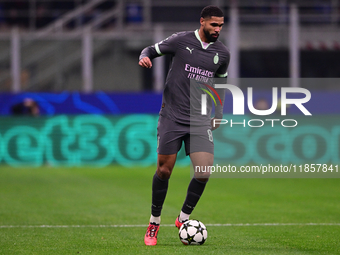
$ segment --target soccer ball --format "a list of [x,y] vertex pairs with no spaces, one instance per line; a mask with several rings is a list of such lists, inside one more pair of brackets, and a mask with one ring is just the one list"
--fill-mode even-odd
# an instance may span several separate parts
[[183,224],[179,230],[179,237],[182,243],[186,245],[194,244],[198,245],[201,245],[206,241],[207,237],[207,230],[204,224],[201,222],[197,220],[189,220],[184,223]]

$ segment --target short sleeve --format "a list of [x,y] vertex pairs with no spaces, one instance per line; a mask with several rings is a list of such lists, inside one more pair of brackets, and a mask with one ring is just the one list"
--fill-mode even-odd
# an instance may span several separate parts
[[223,78],[227,77],[228,73],[227,70],[229,62],[228,60],[227,62],[223,63],[216,72],[215,76],[219,78]]
[[160,55],[170,54],[174,54],[176,51],[178,43],[177,43],[179,39],[178,33],[176,33],[172,35],[158,43],[155,44],[155,48],[156,52]]

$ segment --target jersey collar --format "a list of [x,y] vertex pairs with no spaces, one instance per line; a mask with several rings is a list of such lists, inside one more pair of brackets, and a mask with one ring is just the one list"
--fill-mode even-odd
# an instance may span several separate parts
[[207,49],[210,45],[214,43],[215,42],[211,42],[208,44],[207,45],[205,48],[204,45],[199,35],[199,34],[198,30],[199,32],[198,28],[196,31],[195,29],[195,35],[196,37],[199,41],[200,42],[203,49]]

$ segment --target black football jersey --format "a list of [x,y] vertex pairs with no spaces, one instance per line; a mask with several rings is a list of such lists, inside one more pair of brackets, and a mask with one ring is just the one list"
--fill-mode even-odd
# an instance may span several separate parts
[[[167,76],[163,93],[162,106],[160,114],[170,119],[183,124],[193,124],[193,111],[196,111],[194,115],[198,116],[197,122],[203,125],[202,121],[206,123],[210,123],[210,118],[212,106],[210,96],[206,116],[201,116],[200,111],[200,107],[192,107],[189,102],[196,101],[200,101],[200,98],[189,98],[194,96],[190,89],[190,85],[197,84],[208,90],[209,84],[217,77],[227,77],[227,70],[230,58],[230,53],[226,46],[219,40],[206,44],[202,42],[199,36],[198,30],[175,33],[162,41],[155,44],[144,49],[141,54],[140,59],[146,56],[152,59],[156,57],[168,54],[172,56],[169,71]],[[223,105],[219,103],[215,110],[215,117],[222,118]],[[219,96],[219,102],[224,101],[224,90]]]

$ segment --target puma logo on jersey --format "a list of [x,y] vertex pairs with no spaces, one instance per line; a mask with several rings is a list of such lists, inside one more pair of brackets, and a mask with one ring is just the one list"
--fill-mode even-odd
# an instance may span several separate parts
[[193,48],[191,49],[188,47],[185,48],[190,52],[191,55],[193,53],[191,52],[195,49]]

